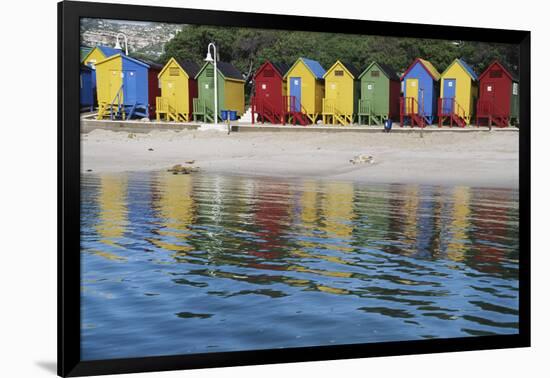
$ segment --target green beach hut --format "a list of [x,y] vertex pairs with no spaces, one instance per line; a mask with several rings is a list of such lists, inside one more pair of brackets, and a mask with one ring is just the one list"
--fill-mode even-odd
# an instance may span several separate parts
[[[218,107],[218,117],[220,117],[222,110],[229,110],[236,111],[239,117],[244,113],[244,86],[245,82],[242,75],[234,66],[229,63],[221,61],[217,63],[217,85]],[[198,91],[198,97],[193,99],[193,121],[214,122],[214,65],[210,62],[206,62],[196,76]]]
[[358,102],[358,120],[359,124],[366,124],[370,125],[374,124],[381,125],[385,120],[390,119],[396,120],[399,116],[400,78],[390,66],[377,62],[373,62],[359,75],[360,85],[360,98]]

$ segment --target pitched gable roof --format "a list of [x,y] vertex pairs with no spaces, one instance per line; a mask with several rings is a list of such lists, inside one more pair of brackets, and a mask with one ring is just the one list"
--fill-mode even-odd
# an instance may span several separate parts
[[[243,77],[239,70],[234,67],[231,63],[220,61],[216,62],[217,69],[226,79],[230,79],[235,80],[244,81]],[[197,73],[195,76],[196,79],[208,65],[214,65],[210,62],[206,62]]]
[[143,59],[139,59],[133,58],[140,61],[146,64],[151,68],[159,71],[163,69],[163,67],[162,65],[149,60]]
[[198,72],[199,72],[200,68],[195,62],[186,60],[182,60],[177,58],[171,57],[161,69],[158,75],[159,77],[162,76],[165,71],[169,66],[172,61],[183,70],[190,79],[194,79]]
[[93,48],[92,47],[84,46],[80,46],[80,57],[81,63],[87,57]]
[[219,61],[221,62],[217,62],[217,67],[224,77],[239,80],[243,80],[243,77],[240,71],[234,67],[231,63],[225,62]]
[[394,80],[399,80],[399,76],[395,70],[390,66],[386,64],[382,63],[377,63],[378,65],[386,75],[389,79]]
[[275,62],[277,63],[272,63],[272,64],[282,77],[283,77],[290,68],[290,67],[288,64],[280,62]]
[[440,75],[436,68],[428,61],[420,58],[419,60],[428,71],[435,80],[439,80],[440,79]]
[[200,66],[196,63],[192,61],[188,60],[185,60],[175,59],[179,66],[186,72],[189,77],[190,78],[194,78],[200,70]]
[[274,67],[273,68],[282,79],[290,67],[287,64],[283,63],[277,63],[267,60],[255,71],[254,76],[255,77],[268,66]]
[[505,65],[497,60],[496,60],[491,63],[479,77],[479,79],[480,79],[486,75],[491,69],[494,65],[495,65],[499,66],[508,77],[513,81],[519,82],[519,78]]
[[314,60],[305,58],[299,58],[312,72],[316,77],[318,79],[324,78],[323,77],[326,72],[324,68],[320,65],[320,63]]
[[408,68],[405,72],[401,77],[401,80],[405,79],[404,78],[416,64],[421,64],[422,66],[434,80],[439,81],[440,79],[440,75],[436,68],[428,61],[424,59],[420,58],[417,58]]
[[463,67],[474,81],[478,79],[477,75],[471,66],[469,65],[461,58],[462,59],[458,59],[459,64]]
[[342,65],[352,74],[355,79],[357,79],[360,73],[360,71],[352,64],[348,62],[341,62]]
[[340,61],[341,60],[337,60],[325,73],[323,77],[325,77],[339,65],[343,67],[352,77],[353,79],[357,79],[359,75],[359,72],[356,67],[349,63]]
[[286,79],[286,77],[291,70],[300,62],[302,62],[315,77],[317,79],[322,79],[326,72],[319,62],[310,59],[304,58],[298,58],[291,67],[287,71],[284,76]]
[[363,70],[363,72],[359,75],[359,79],[360,78],[374,66],[378,66],[388,79],[393,80],[397,80],[397,82],[400,78],[395,71],[391,66],[373,61],[367,68]]
[[469,75],[472,80],[477,81],[478,79],[477,75],[471,66],[470,66],[462,59],[455,59],[445,70],[441,75],[441,76],[445,76],[446,73],[455,63],[460,65],[463,70]]
[[97,45],[99,46],[95,46],[107,57],[109,57],[117,54],[121,54],[125,55],[122,52],[122,50],[113,48],[107,46],[101,45]]
[[130,61],[150,69],[150,65],[147,63],[138,59],[134,58],[131,57],[121,53],[118,54],[114,55],[113,55],[103,60],[96,63],[96,66],[104,63],[113,59],[115,59],[119,57]]

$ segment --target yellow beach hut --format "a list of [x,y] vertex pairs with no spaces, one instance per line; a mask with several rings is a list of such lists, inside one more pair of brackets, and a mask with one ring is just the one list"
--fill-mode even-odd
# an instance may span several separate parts
[[477,76],[473,69],[462,59],[455,59],[441,75],[441,81],[440,96],[438,104],[438,111],[439,127],[445,122],[449,122],[451,126],[454,124],[462,127],[470,123],[473,116],[478,91]]
[[[120,49],[117,49],[101,45],[92,48],[88,48],[83,56],[81,60],[82,64],[91,68],[91,77],[92,95],[94,98],[92,106],[97,104],[97,83],[95,67],[96,64],[112,56],[123,53]],[[81,49],[81,55],[83,50]]]
[[303,58],[299,58],[285,74],[284,79],[287,80],[287,92],[289,115],[289,122],[305,125],[309,123],[315,123],[322,111],[322,100],[324,96],[324,82],[323,77],[326,72],[319,62],[309,59]]
[[175,121],[188,122],[191,120],[193,104],[193,98],[197,97],[197,82],[195,77],[201,68],[195,62],[179,60],[175,58],[171,58],[162,69],[158,76],[161,95],[156,98],[156,116],[157,120],[164,118],[168,121],[172,120]]
[[352,65],[339,60],[325,72],[324,76],[325,86],[325,95],[322,104],[322,116],[324,124],[339,124],[346,125],[353,122],[358,98],[359,88],[358,81],[359,71]]

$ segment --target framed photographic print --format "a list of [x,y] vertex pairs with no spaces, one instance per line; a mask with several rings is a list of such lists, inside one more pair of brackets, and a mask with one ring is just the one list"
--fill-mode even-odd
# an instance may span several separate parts
[[59,376],[77,376],[501,348],[526,347],[530,342],[530,32],[520,31],[124,5],[70,2],[58,3],[59,111]]

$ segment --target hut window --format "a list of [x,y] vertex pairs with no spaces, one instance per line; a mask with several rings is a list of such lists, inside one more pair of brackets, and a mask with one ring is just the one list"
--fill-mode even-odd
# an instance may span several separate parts
[[208,77],[212,77],[214,76],[214,72],[213,68],[207,68],[206,71],[206,76]]
[[512,89],[513,95],[518,95],[518,91],[519,93],[518,89],[519,89],[518,83],[513,83],[513,85]]
[[491,70],[489,74],[490,77],[493,78],[498,78],[502,77],[502,71],[500,70]]
[[170,67],[169,70],[169,75],[172,76],[179,76],[179,69],[176,67]]
[[371,77],[378,77],[380,76],[380,72],[378,71],[372,71],[371,73]]
[[272,77],[274,76],[274,72],[273,69],[266,69],[264,72],[264,76],[267,77]]
[[344,71],[342,70],[335,70],[335,76],[344,76]]

